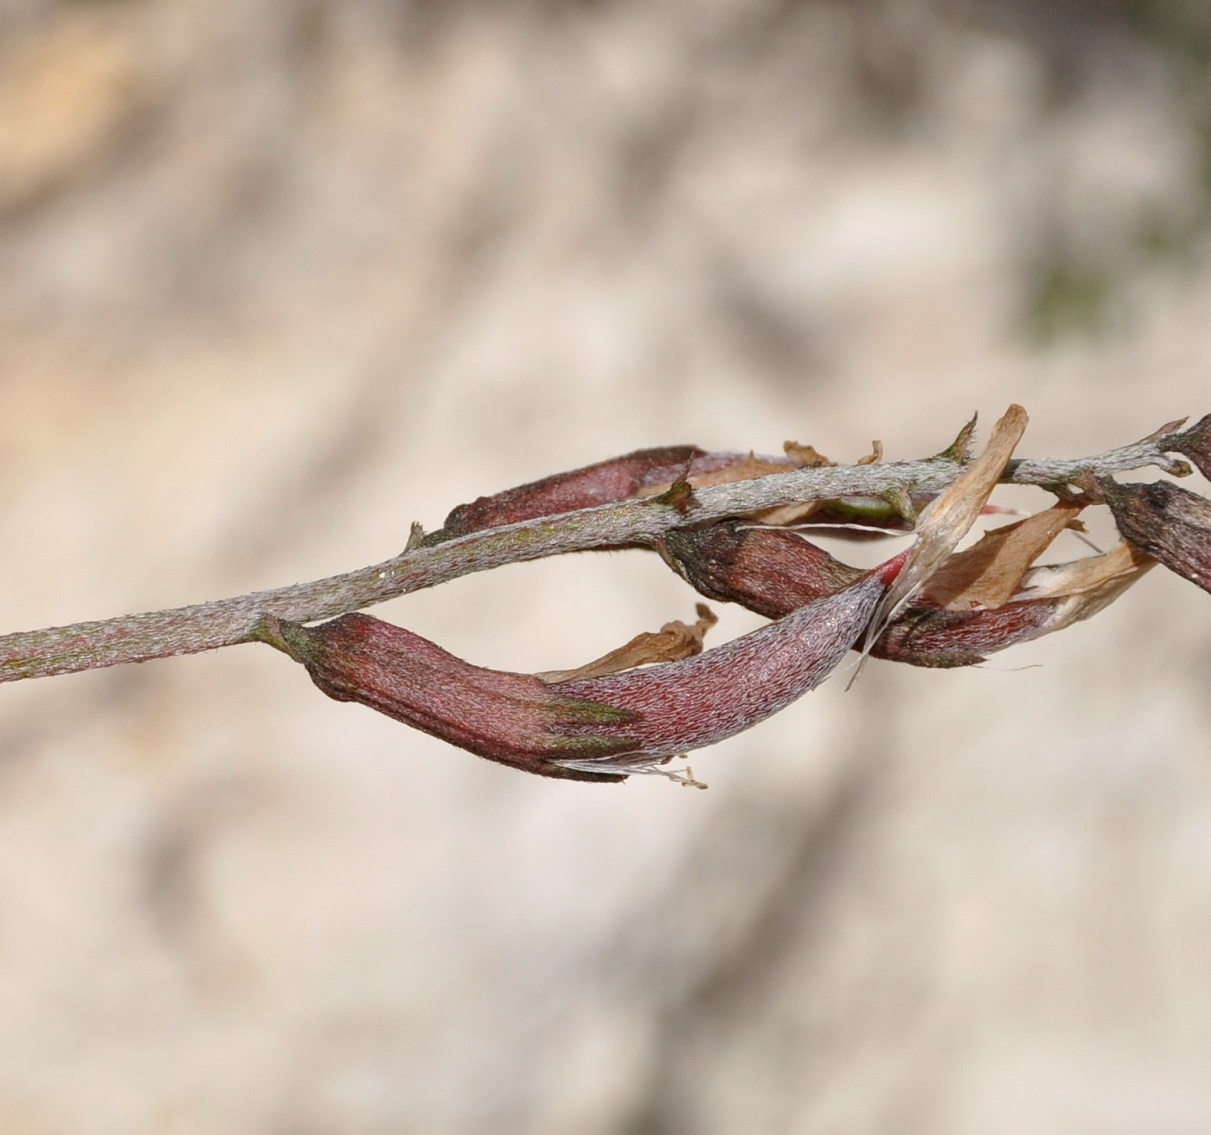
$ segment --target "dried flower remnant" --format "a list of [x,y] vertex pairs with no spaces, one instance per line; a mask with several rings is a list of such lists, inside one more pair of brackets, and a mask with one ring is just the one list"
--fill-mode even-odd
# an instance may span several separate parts
[[920,520],[917,540],[910,552],[904,571],[885,597],[872,629],[870,641],[874,640],[886,625],[924,585],[950,555],[981,513],[1026,428],[1028,417],[1022,406],[1012,405],[994,425],[988,444],[980,457],[969,463],[952,485],[927,507]]
[[[1087,557],[1067,564],[1030,567],[1034,561],[1072,520],[1081,506],[1067,503],[990,532],[972,548],[952,555],[874,642],[870,653],[877,658],[931,668],[950,668],[981,663],[992,653],[1061,630],[1100,611],[1150,568],[1153,560],[1123,544],[1105,555]],[[662,542],[661,551],[683,577],[709,598],[735,602],[768,618],[783,618],[803,603],[815,601],[851,583],[862,573],[792,532],[732,522],[670,532]]]
[[891,622],[870,651],[876,657],[925,667],[951,668],[982,663],[989,654],[1059,631],[1102,611],[1155,564],[1151,558],[1124,544],[1105,554],[1067,563],[1032,568],[1023,575],[1019,590],[1011,599],[1000,606],[959,610],[931,606],[927,600],[913,603]]
[[1123,538],[1168,568],[1207,591],[1211,591],[1211,502],[1170,482],[1119,484],[1108,479],[1099,485]]
[[690,625],[678,619],[664,624],[659,631],[640,633],[622,646],[589,663],[571,670],[545,672],[535,675],[548,683],[558,683],[580,678],[598,677],[643,665],[680,660],[702,652],[706,631],[718,622],[717,618],[706,605],[696,604],[697,621]]
[[977,544],[967,550],[953,554],[939,566],[922,588],[922,597],[931,604],[953,611],[962,611],[978,608],[997,608],[1010,601],[1020,588],[1024,574],[1062,531],[1072,526],[1084,506],[1079,503],[1061,503],[1045,511],[986,532]]

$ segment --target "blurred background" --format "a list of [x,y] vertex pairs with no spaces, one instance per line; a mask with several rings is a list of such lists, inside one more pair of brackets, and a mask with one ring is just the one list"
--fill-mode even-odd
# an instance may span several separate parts
[[[1033,415],[1023,453],[1074,456],[1129,442],[1174,418],[1211,412],[1211,9],[1197,0],[523,0],[219,0],[0,0],[0,630],[14,630],[197,601],[344,571],[397,553],[415,520],[433,529],[457,502],[640,446],[679,443],[776,453],[791,438],[852,461],[881,438],[891,459],[938,452],[975,409],[987,425],[1013,400]],[[837,679],[769,722],[692,760],[707,793],[641,777],[615,788],[531,779],[314,692],[303,671],[263,646],[0,688],[0,1130],[7,1135],[386,1135],[390,1133],[1200,1133],[1211,1129],[1211,601],[1161,570],[1092,622],[959,673],[871,664],[848,694]],[[376,610],[477,663],[519,670],[568,668],[693,609],[695,596],[653,557],[629,553],[518,566],[404,598]],[[759,622],[725,610],[715,643]]]

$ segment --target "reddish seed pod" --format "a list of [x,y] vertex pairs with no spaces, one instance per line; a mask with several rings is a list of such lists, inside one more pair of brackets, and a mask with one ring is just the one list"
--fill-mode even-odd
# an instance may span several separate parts
[[696,446],[683,445],[642,450],[575,470],[551,476],[458,506],[447,517],[443,527],[434,537],[450,538],[491,527],[509,524],[624,500],[639,494],[649,486],[667,484],[677,479],[694,460],[706,457],[705,452]]
[[778,619],[806,603],[832,594],[862,578],[863,571],[837,560],[822,549],[790,531],[735,522],[722,522],[695,528],[667,532],[657,547],[668,563],[705,597],[736,603],[768,618]]
[[585,758],[627,750],[633,743],[626,735],[608,736],[606,731],[620,729],[634,716],[628,712],[562,695],[536,677],[473,666],[413,632],[368,615],[354,612],[312,627],[266,619],[266,639],[304,665],[319,689],[336,700],[358,702],[473,753],[528,772],[561,778],[604,781],[620,779],[617,775],[566,768],[554,762],[556,757]]
[[761,721],[822,682],[864,632],[877,605],[902,565],[903,555],[866,574],[848,588],[797,609],[792,615],[701,655],[614,674],[549,684],[533,676],[475,667],[411,632],[362,613],[349,614],[313,627],[266,618],[263,637],[304,665],[320,690],[338,700],[358,702],[489,759],[541,775],[590,780],[611,780],[730,736]]
[[[660,546],[665,558],[701,593],[716,600],[736,602],[765,617],[783,619],[799,606],[835,592],[861,573],[794,533],[728,522],[668,533]],[[925,598],[918,597],[888,625],[869,651],[872,656],[922,667],[951,668],[982,663],[988,655],[1063,628],[1098,611],[1139,575],[1139,569],[1120,583],[1112,580],[1031,596],[1029,591],[1002,606],[949,611]]]
[[681,661],[601,677],[560,683],[553,688],[565,695],[607,704],[634,714],[624,729],[637,740],[632,751],[560,763],[576,768],[641,767],[725,739],[772,715],[820,684],[837,667],[866,630],[879,602],[901,569],[906,554],[900,554],[839,591],[802,606],[781,619],[715,649]]
[[[1211,502],[1170,482],[1120,484],[1108,479],[1101,483],[1101,488],[1123,538],[1167,567],[1207,591],[1211,591]],[[1209,419],[1205,419],[1194,429],[1199,429]]]
[[952,668],[983,663],[988,655],[1057,629],[1056,623],[1063,610],[1065,601],[1060,599],[1011,602],[998,608],[967,611],[955,611],[911,605],[891,622],[872,647],[871,656],[928,668]]

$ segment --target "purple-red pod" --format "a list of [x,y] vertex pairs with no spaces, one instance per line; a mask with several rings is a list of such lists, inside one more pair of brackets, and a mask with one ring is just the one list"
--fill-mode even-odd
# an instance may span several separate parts
[[621,501],[639,494],[646,488],[671,483],[684,473],[691,462],[707,455],[699,447],[684,445],[641,450],[574,470],[550,476],[457,506],[448,515],[442,528],[429,539],[446,539],[489,528]]
[[406,629],[362,613],[350,613],[312,627],[266,618],[263,638],[304,665],[318,689],[336,700],[357,702],[478,755],[531,773],[570,779],[610,781],[621,779],[617,774],[577,770],[554,763],[555,757],[586,758],[627,750],[634,744],[627,734],[613,735],[634,716],[630,712],[564,696],[537,677],[476,667]]
[[787,616],[714,649],[684,660],[599,677],[562,682],[552,687],[561,694],[625,710],[634,715],[622,729],[636,740],[633,750],[584,758],[556,758],[565,767],[589,770],[605,768],[649,767],[667,758],[723,740],[762,721],[819,685],[840,663],[865,632],[883,595],[899,573],[907,553],[899,554],[841,590],[797,608]]
[[1157,560],[1166,567],[1211,593],[1211,502],[1168,481],[1122,484],[1107,479],[1101,483],[1101,489],[1124,539]]
[[784,529],[761,527],[745,522],[725,521],[691,529],[677,529],[667,532],[656,545],[668,563],[704,596],[741,605],[768,618],[777,619],[808,602],[830,595],[857,581],[865,572],[842,562],[795,533]]
[[303,664],[320,690],[338,700],[358,702],[486,758],[541,775],[590,780],[613,780],[742,731],[776,712],[820,683],[835,668],[866,629],[880,600],[902,566],[903,554],[868,573],[848,588],[797,609],[792,615],[695,657],[604,676],[548,684],[533,676],[475,667],[413,633],[365,614],[348,614],[313,627],[266,618],[261,637]]
[[[785,618],[799,606],[837,591],[862,573],[791,532],[728,522],[669,532],[661,543],[662,553],[677,571],[703,594],[716,600],[736,602],[768,618]],[[923,667],[947,668],[978,664],[990,654],[1065,627],[1095,611],[1093,602],[1061,594],[1014,600],[999,607],[953,611],[917,599],[893,620],[869,650],[872,656]]]
[[1055,630],[1066,601],[1058,598],[1009,602],[1000,607],[965,611],[911,605],[890,623],[871,648],[872,656],[922,667],[951,668],[983,663],[988,655]]

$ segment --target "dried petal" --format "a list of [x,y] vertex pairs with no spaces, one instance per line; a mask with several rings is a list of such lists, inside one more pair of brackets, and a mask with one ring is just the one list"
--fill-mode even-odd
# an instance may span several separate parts
[[1007,602],[1019,589],[1023,576],[1032,563],[1075,518],[1084,506],[1074,503],[1062,503],[1018,522],[988,531],[977,544],[962,552],[951,555],[928,580],[923,589],[923,596],[928,602],[947,609],[959,611],[982,607],[998,607]]
[[1143,484],[1137,483],[1121,485],[1109,479],[1101,482],[1101,488],[1124,538],[1156,559],[1165,566],[1211,592],[1211,502],[1168,481]]
[[1122,543],[1105,553],[1060,564],[1045,565],[1033,568],[1024,575],[1018,598],[1027,599],[1063,597],[1079,594],[1100,593],[1116,583],[1132,583],[1157,562],[1142,551],[1127,543]]
[[783,443],[784,454],[798,465],[804,467],[828,467],[836,465],[833,461],[821,454],[811,445],[805,445],[789,440]]
[[[725,453],[704,454],[690,463],[688,481],[693,488],[702,488],[756,479],[773,474],[786,473],[796,468],[795,463],[784,459],[760,457],[751,452],[745,455]],[[640,496],[657,495],[667,487],[653,482],[652,486],[636,494]]]
[[699,619],[692,625],[676,620],[664,624],[658,632],[645,632],[636,636],[622,646],[583,666],[572,670],[545,672],[535,675],[546,683],[564,682],[579,678],[597,677],[645,665],[680,660],[701,653],[706,631],[719,620],[705,604],[696,604]]
[[885,598],[875,624],[876,633],[891,619],[940,567],[974,523],[999,479],[1026,427],[1028,415],[1020,406],[1012,405],[995,425],[984,453],[968,465],[951,486],[927,507],[918,526],[918,539],[911,550],[904,570]]

